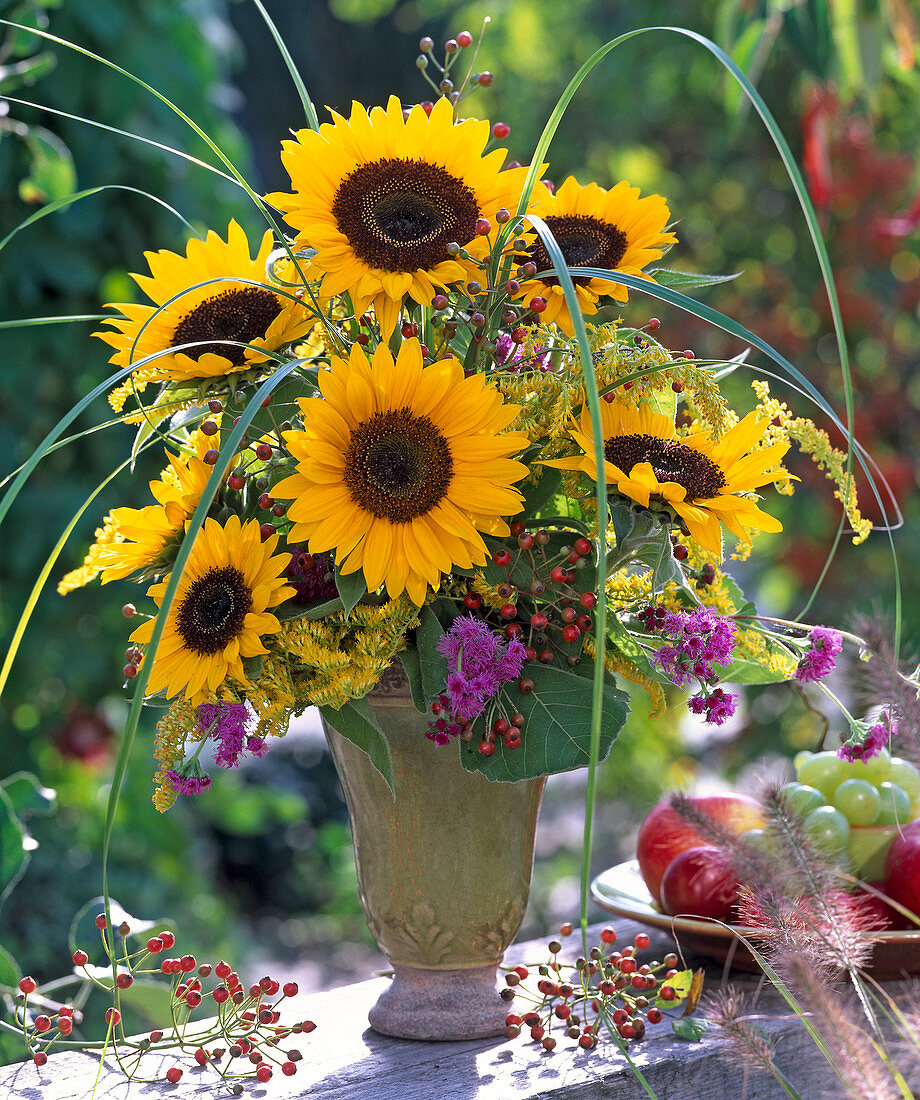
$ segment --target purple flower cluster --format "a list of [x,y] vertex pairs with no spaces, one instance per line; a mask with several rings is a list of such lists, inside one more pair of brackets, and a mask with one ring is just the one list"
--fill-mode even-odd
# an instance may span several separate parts
[[179,794],[190,796],[202,793],[211,787],[212,781],[210,777],[201,773],[196,769],[197,774],[183,775],[174,770],[167,771],[166,776],[174,790]]
[[688,702],[689,709],[695,714],[704,715],[707,722],[720,726],[735,713],[736,706],[739,698],[737,694],[726,693],[720,686],[707,695],[699,694],[692,697]]
[[[526,649],[522,643],[512,638],[503,649],[499,639],[482,620],[469,615],[457,618],[438,643],[439,652],[447,659],[449,668],[444,690],[436,705],[437,715],[426,735],[438,745],[448,744],[451,734],[457,735],[481,714],[490,700],[495,697],[501,684],[515,679],[520,675],[526,655]],[[439,715],[446,710],[453,721]]]
[[713,669],[714,664],[725,666],[731,662],[735,641],[735,627],[733,623],[718,616],[710,606],[700,606],[689,612],[666,612],[660,617],[654,612],[653,626],[649,626],[650,617],[645,612],[646,629],[670,643],[655,651],[651,660],[678,686],[685,686],[695,678],[703,683],[712,684],[719,680]]
[[[251,713],[245,704],[235,703],[199,704],[196,710],[196,726],[202,742],[212,737],[219,745],[215,758],[218,766],[229,769],[238,766],[245,750],[259,758],[266,756],[269,747],[262,738],[248,733],[247,728],[251,719]],[[212,779],[202,772],[197,753],[191,760],[183,763],[178,770],[166,771],[166,778],[177,793],[184,795],[196,795],[209,789],[212,785]]]
[[313,555],[307,553],[305,545],[292,547],[291,559],[285,570],[285,575],[296,591],[294,602],[301,605],[327,601],[335,598],[338,594],[334,581],[333,563],[330,555],[322,553]]
[[550,352],[544,352],[542,346],[535,347],[536,356],[525,361],[523,357],[523,350],[521,345],[516,343],[509,334],[503,332],[498,335],[494,357],[496,365],[508,371],[522,373],[538,369],[544,373],[550,368]]
[[243,752],[247,751],[260,758],[266,755],[268,747],[262,738],[248,734],[247,729],[251,716],[246,704],[232,703],[200,704],[197,708],[197,729],[202,736],[211,736],[220,744],[215,759],[218,766],[230,769],[239,765]]
[[842,649],[842,639],[840,634],[831,628],[816,626],[810,629],[808,637],[811,648],[802,657],[794,674],[796,679],[803,683],[816,682],[828,675],[836,667],[836,659]]
[[877,755],[888,746],[891,737],[897,734],[898,730],[897,723],[892,721],[888,712],[884,712],[877,723],[868,728],[864,733],[860,730],[840,746],[837,751],[838,757],[851,763],[857,761],[864,762]]
[[735,711],[739,696],[725,692],[721,687],[708,690],[720,680],[713,665],[726,666],[731,663],[735,642],[735,625],[717,614],[710,606],[699,606],[688,612],[680,611],[673,612],[649,605],[638,616],[647,632],[659,636],[667,643],[653,653],[651,659],[676,686],[684,687],[697,680],[702,690],[689,700],[690,711],[704,716],[711,724],[722,725]]

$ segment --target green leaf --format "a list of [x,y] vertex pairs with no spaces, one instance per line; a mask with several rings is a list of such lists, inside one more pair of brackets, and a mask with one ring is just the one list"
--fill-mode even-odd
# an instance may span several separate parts
[[291,420],[301,412],[297,399],[311,397],[316,390],[313,380],[306,377],[304,373],[298,371],[287,378],[273,392],[270,405],[257,413],[249,430],[249,437],[256,440],[263,435],[274,433],[282,422]]
[[680,290],[695,289],[729,282],[738,278],[743,272],[725,275],[686,272],[665,268],[649,269],[649,273],[659,285]]
[[[155,433],[163,433],[163,422],[154,416],[145,416],[136,433],[131,450],[131,471],[133,472],[137,458],[148,439]],[[155,410],[165,404],[172,404],[197,399],[197,388],[185,386],[175,386],[171,387],[163,385],[152,407]]]
[[383,777],[391,791],[394,792],[394,780],[388,743],[373,714],[369,705],[365,699],[348,700],[339,710],[324,705],[319,708],[324,720],[341,735],[367,754],[371,762]]
[[724,683],[739,684],[761,684],[781,682],[787,680],[788,676],[781,672],[774,672],[759,663],[745,659],[737,659],[723,669],[718,669],[720,681]]
[[415,708],[420,712],[425,712],[427,708],[427,700],[423,687],[420,658],[417,650],[413,648],[406,648],[395,657],[401,662],[408,679]]
[[22,975],[20,967],[10,952],[0,943],[0,986],[4,986],[8,988],[15,988]]
[[56,57],[49,50],[11,64],[0,65],[0,93],[10,93],[24,86],[29,86],[52,70],[56,63]]
[[[749,75],[755,83],[759,74],[751,71],[752,65],[768,25],[766,19],[753,19],[742,31],[730,50],[729,55],[738,67]],[[741,86],[726,73],[725,77],[726,83],[724,102],[726,112],[731,115],[736,114],[742,106],[747,104]]]
[[[516,781],[587,766],[590,758],[593,681],[593,667],[589,665],[584,676],[549,666],[527,665],[527,675],[535,684],[534,692],[520,695],[515,684],[508,689],[513,704],[525,717],[521,747],[507,750],[501,743],[492,757],[484,757],[476,749],[475,741],[461,744],[461,760],[466,771],[481,771],[488,779],[498,781]],[[629,708],[629,696],[611,682],[604,687],[599,760],[604,758],[625,723]]]
[[672,1032],[679,1038],[693,1042],[699,1042],[709,1026],[706,1018],[686,1017],[681,1019],[672,1020]]
[[[87,901],[76,913],[71,922],[68,938],[68,946],[71,953],[80,947],[89,953],[91,960],[96,957],[102,962],[104,958],[101,953],[100,936],[94,924],[97,915],[104,912],[105,898],[101,894]],[[127,911],[116,899],[109,897],[109,914],[114,928],[126,922],[130,928],[129,937],[139,937],[145,940],[157,930],[165,928],[169,922],[163,919],[149,920],[136,917]],[[105,969],[110,972],[110,965],[106,964]]]
[[419,625],[416,629],[416,642],[420,668],[421,683],[425,700],[433,698],[442,692],[448,671],[447,660],[438,650],[437,646],[444,632],[440,622],[430,606],[426,606],[420,612]]
[[10,800],[14,813],[21,819],[35,815],[46,816],[56,812],[56,791],[42,786],[36,776],[25,771],[15,773],[2,781],[0,785]]
[[0,786],[0,905],[4,901],[24,873],[30,859],[30,851],[34,843],[15,811],[11,798]]
[[358,603],[367,593],[367,589],[363,570],[358,570],[344,575],[340,573],[338,563],[335,563],[335,584],[341,598],[347,617]]
[[321,618],[328,614],[345,609],[343,601],[339,597],[316,604],[298,604],[292,601],[287,602],[272,610],[276,617],[282,622],[303,618],[309,620]]
[[[129,988],[120,992],[119,1002],[125,1021],[126,1030],[132,1032],[147,1031],[155,1027],[163,1027],[163,1021],[171,1018],[174,1000],[169,983],[146,979],[137,979]],[[111,982],[111,969],[106,967],[106,979]]]
[[683,586],[684,575],[673,555],[670,540],[670,530],[663,516],[644,508],[615,504],[610,507],[617,543],[608,560],[608,575],[632,563],[644,565],[653,570],[653,587],[658,588],[669,580]]
[[537,517],[541,508],[547,504],[557,492],[561,483],[561,471],[552,467],[539,467],[543,471],[536,484],[525,484],[522,489],[524,496],[524,503],[523,514],[529,517]]
[[23,201],[33,203],[43,203],[61,199],[73,193],[76,185],[76,174],[71,153],[67,147],[56,135],[40,127],[29,127],[21,135],[31,155],[31,163],[28,176],[19,182],[19,194]]

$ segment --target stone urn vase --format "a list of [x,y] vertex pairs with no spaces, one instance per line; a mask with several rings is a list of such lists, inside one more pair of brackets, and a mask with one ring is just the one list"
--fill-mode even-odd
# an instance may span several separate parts
[[426,739],[427,717],[415,710],[401,667],[395,665],[367,699],[391,749],[396,798],[363,752],[326,724],[326,735],[344,789],[352,822],[360,901],[371,933],[393,967],[393,979],[368,1015],[372,1028],[386,1035],[415,1039],[448,1040],[478,1038],[502,1034],[508,1006],[499,996],[497,966],[521,925],[529,893],[536,823],[545,778],[513,783],[492,782],[461,767],[455,745],[440,747]]

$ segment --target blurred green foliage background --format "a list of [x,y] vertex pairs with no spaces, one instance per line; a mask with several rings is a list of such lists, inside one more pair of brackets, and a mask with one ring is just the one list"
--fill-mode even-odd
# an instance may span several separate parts
[[[920,393],[920,215],[918,19],[909,0],[871,0],[833,7],[820,0],[649,0],[641,6],[600,1],[266,0],[319,108],[381,102],[392,92],[411,103],[431,96],[414,63],[422,33],[439,40],[493,17],[474,67],[496,77],[471,103],[470,112],[511,123],[510,154],[525,163],[561,90],[585,58],[608,39],[638,26],[679,23],[716,39],[756,81],[807,173],[834,262],[848,328],[857,393],[857,433],[889,480],[909,526],[898,533],[909,642],[920,638],[917,487]],[[551,147],[549,176],[611,185],[620,178],[667,196],[681,242],[668,261],[685,270],[741,274],[730,284],[702,292],[706,300],[774,343],[842,409],[839,369],[814,257],[789,183],[764,128],[714,59],[693,42],[657,31],[631,40],[592,73],[573,102]],[[214,162],[203,142],[156,97],[85,55],[27,32],[0,27],[0,115],[0,237],[46,204],[78,189],[122,184],[151,194],[105,190],[27,227],[5,246],[0,274],[4,319],[99,313],[102,302],[127,300],[144,249],[182,249],[188,233],[170,206],[195,225],[223,231],[232,216],[255,230],[260,223],[243,191],[192,163],[113,131],[122,130]],[[122,803],[110,873],[113,895],[141,916],[175,915],[197,950],[263,949],[297,953],[323,937],[363,936],[352,877],[346,817],[327,757],[313,746],[279,747],[250,774],[221,777],[210,798],[159,817],[150,803],[151,721],[139,740]],[[30,823],[39,844],[27,874],[0,911],[0,938],[25,970],[45,979],[67,968],[67,931],[75,909],[99,891],[99,852],[108,776],[124,709],[120,677],[128,625],[119,607],[136,593],[125,583],[59,598],[49,583],[38,604],[0,707],[1,773],[31,770],[58,793],[58,812]],[[256,6],[247,0],[3,0],[0,16],[75,42],[134,73],[190,114],[261,191],[286,187],[277,146],[304,122],[294,89]],[[783,687],[748,696],[751,723],[734,739],[693,747],[681,743],[677,718],[644,722],[642,703],[604,770],[599,863],[606,866],[628,853],[629,833],[666,784],[692,777],[703,765],[733,776],[757,755],[814,744],[822,722]],[[65,411],[110,372],[92,323],[0,328],[0,444],[4,475],[18,466]],[[0,636],[11,636],[36,576],[60,531],[127,450],[131,430],[117,425],[86,435],[45,459],[5,525],[0,570]],[[796,615],[820,573],[840,515],[828,484],[801,464],[802,487],[785,509],[787,532],[763,540],[757,560],[743,566],[744,584],[778,615]],[[887,538],[877,533],[857,552],[845,540],[809,615],[840,623],[850,611],[892,601]],[[735,355],[742,349],[684,316],[633,295],[625,314],[632,324],[660,315],[664,342],[710,358]],[[93,503],[52,574],[52,581],[80,561],[98,520],[113,504],[141,505],[159,462],[153,458]],[[546,867],[536,875],[534,921],[557,921],[551,884],[575,873],[572,843],[546,844]],[[112,416],[101,400],[74,427],[83,432]],[[764,370],[737,374],[732,397],[749,408],[749,381]],[[808,416],[812,412],[779,384],[773,391]],[[867,513],[880,520],[880,510],[864,491]]]

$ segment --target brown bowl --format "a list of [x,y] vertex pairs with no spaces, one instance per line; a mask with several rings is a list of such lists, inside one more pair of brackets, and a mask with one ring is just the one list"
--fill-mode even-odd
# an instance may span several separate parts
[[[756,936],[757,930],[740,926],[724,924],[706,918],[665,915],[656,908],[640,874],[637,861],[632,860],[608,869],[596,877],[591,886],[592,896],[596,904],[607,911],[668,932],[684,951],[697,954],[748,972],[758,972],[760,967],[744,941],[749,936]],[[873,944],[872,956],[865,969],[873,978],[881,980],[903,978],[920,973],[920,929],[910,931],[887,931],[863,933]]]

